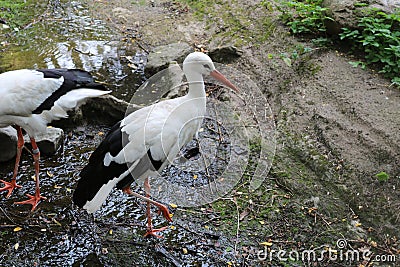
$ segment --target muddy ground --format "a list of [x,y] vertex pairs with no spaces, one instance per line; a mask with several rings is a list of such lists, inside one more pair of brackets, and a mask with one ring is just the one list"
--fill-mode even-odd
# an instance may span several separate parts
[[[360,252],[370,249],[376,255],[397,255],[397,263],[361,259],[357,261],[335,260],[326,256],[313,262],[312,266],[391,266],[399,265],[400,179],[400,91],[371,69],[364,70],[352,67],[348,62],[354,59],[336,46],[327,48],[314,46],[310,40],[292,36],[280,23],[275,8],[267,9],[257,1],[199,1],[192,5],[178,1],[85,1],[93,17],[105,20],[131,51],[151,51],[155,46],[182,41],[187,42],[198,50],[207,50],[225,44],[234,45],[243,51],[243,56],[229,64],[249,76],[265,94],[275,119],[277,144],[273,165],[262,185],[254,192],[250,191],[245,180],[234,190],[218,201],[201,207],[177,210],[175,216],[179,233],[163,240],[144,241],[136,231],[131,240],[127,233],[134,226],[115,221],[99,223],[96,237],[93,252],[80,261],[81,266],[86,262],[96,262],[100,265],[139,265],[128,261],[131,256],[146,253],[140,257],[163,257],[166,261],[155,261],[153,265],[190,266],[301,266],[310,264],[299,260],[278,259],[273,253],[272,259],[261,259],[258,251],[301,251],[314,249],[319,252],[331,248],[338,251],[353,249]],[[375,175],[383,171],[389,175],[388,181],[379,181]],[[339,239],[346,240],[346,247],[337,247]],[[110,224],[114,230],[114,235],[107,234]],[[286,57],[291,59],[289,64],[282,59]]]

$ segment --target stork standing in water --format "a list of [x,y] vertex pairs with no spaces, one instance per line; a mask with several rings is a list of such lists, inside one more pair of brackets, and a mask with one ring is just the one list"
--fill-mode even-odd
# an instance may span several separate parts
[[47,124],[54,120],[67,117],[67,111],[73,109],[84,102],[88,98],[101,96],[109,93],[111,91],[106,91],[104,86],[98,83],[94,82],[93,77],[86,71],[75,69],[42,69],[34,70],[22,69],[7,72],[0,74],[0,127],[6,127],[11,125],[16,128],[18,138],[16,159],[12,178],[10,182],[0,180],[4,185],[0,191],[8,191],[6,198],[10,196],[15,188],[22,187],[16,183],[16,179],[21,155],[24,144],[22,129],[26,131],[30,138],[32,147],[32,152],[34,160],[36,189],[34,195],[27,194],[28,200],[20,202],[16,202],[16,204],[28,204],[32,205],[32,212],[36,207],[41,199],[46,199],[40,194],[39,175],[39,164],[40,152],[35,140],[37,134],[46,132]]
[[[147,212],[148,223],[146,236],[151,235],[159,237],[156,233],[167,228],[153,229],[150,212],[150,204],[157,206],[167,220],[172,221],[167,207],[150,199],[150,188],[148,177],[154,176],[173,160],[183,146],[189,142],[198,131],[206,111],[206,96],[203,75],[210,75],[232,89],[238,92],[237,88],[220,73],[216,69],[210,57],[200,52],[195,52],[188,55],[183,63],[183,71],[187,79],[189,86],[188,94],[182,97],[163,101],[140,109],[130,114],[111,128],[104,140],[91,155],[89,162],[80,173],[80,179],[74,192],[73,197],[74,203],[92,213],[99,209],[114,187],[122,190],[126,193],[147,200]],[[131,191],[130,186],[134,179],[145,180],[144,185],[146,197]]]

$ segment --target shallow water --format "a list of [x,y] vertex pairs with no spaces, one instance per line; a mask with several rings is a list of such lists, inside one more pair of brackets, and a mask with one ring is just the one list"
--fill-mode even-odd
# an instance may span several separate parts
[[43,14],[41,20],[18,32],[12,32],[6,52],[0,54],[0,71],[5,71],[24,68],[80,68],[91,72],[99,81],[104,82],[113,92],[114,96],[128,100],[144,80],[142,63],[146,56],[142,51],[128,51],[124,42],[120,41],[120,37],[102,21],[91,17],[87,8],[78,1],[50,1],[50,5],[46,10],[42,10]]

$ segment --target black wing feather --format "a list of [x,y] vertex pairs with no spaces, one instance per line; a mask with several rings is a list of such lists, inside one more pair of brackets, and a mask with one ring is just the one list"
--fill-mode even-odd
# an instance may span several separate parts
[[45,110],[49,110],[53,107],[55,102],[62,96],[72,90],[83,88],[87,88],[101,90],[106,90],[106,88],[101,84],[95,82],[92,76],[89,72],[83,70],[75,69],[39,69],[35,71],[43,72],[45,78],[57,78],[64,77],[64,81],[60,88],[59,88],[52,94],[39,106],[31,113],[36,114],[40,114]]
[[122,135],[126,134],[121,131],[120,122],[112,127],[102,142],[92,154],[87,165],[82,169],[78,183],[73,195],[73,202],[80,207],[84,206],[86,202],[92,200],[96,194],[104,184],[106,184],[111,180],[119,176],[128,169],[127,164],[118,164],[113,162],[108,166],[104,166],[104,157],[109,152],[112,156],[116,156],[123,148],[123,140],[128,140]]
[[[80,207],[84,206],[86,202],[92,200],[103,185],[107,184],[111,180],[128,170],[129,167],[127,163],[119,164],[111,162],[109,166],[104,166],[104,157],[109,152],[112,156],[116,156],[123,148],[127,144],[123,143],[128,140],[128,136],[122,131],[121,122],[119,122],[112,127],[102,142],[92,154],[87,165],[83,168],[80,174],[81,179],[79,180],[73,196],[74,203]],[[159,170],[163,163],[162,161],[154,160],[149,149],[146,156],[143,157],[136,166],[134,170],[117,183],[116,187],[121,190],[134,182],[134,178],[132,175],[133,172],[137,178],[144,173],[150,168],[152,170]]]

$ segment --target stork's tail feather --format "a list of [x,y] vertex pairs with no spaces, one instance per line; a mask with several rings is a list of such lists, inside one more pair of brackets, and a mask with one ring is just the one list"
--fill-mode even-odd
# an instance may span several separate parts
[[[125,172],[129,169],[126,164],[118,164],[108,159],[113,153],[115,155],[122,150],[122,133],[120,127],[120,123],[116,123],[110,130],[110,131],[102,142],[92,154],[87,165],[82,170],[80,174],[80,179],[73,195],[73,202],[80,207],[85,209],[89,212],[94,212],[98,210],[107,197],[120,180],[129,174]],[[106,160],[108,164],[104,164]]]
[[92,213],[99,209],[111,191],[114,187],[112,180],[109,180],[108,183],[104,183],[102,176],[104,175],[103,170],[102,164],[96,164],[90,163],[84,167],[80,174],[81,179],[79,181],[73,195],[73,201],[78,207],[85,208],[88,212]]
[[98,190],[94,190],[94,186],[92,184],[92,180],[96,180],[88,176],[87,173],[90,173],[86,170],[88,169],[88,165],[81,171],[80,175],[81,177],[77,184],[77,185],[73,194],[73,200],[74,204],[75,204],[81,208],[83,208],[86,203],[92,199],[97,191]]

